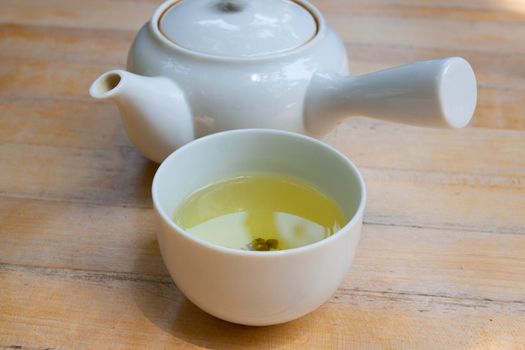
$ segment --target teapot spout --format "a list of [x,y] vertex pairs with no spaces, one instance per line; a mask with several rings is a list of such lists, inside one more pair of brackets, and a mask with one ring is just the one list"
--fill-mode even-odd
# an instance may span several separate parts
[[172,80],[162,77],[145,77],[121,70],[112,70],[103,74],[92,83],[89,92],[92,97],[99,99],[112,99],[118,106],[127,135],[136,148],[146,157],[156,162],[162,162],[169,154],[182,145],[194,139],[194,132],[191,112],[183,92]]
[[305,130],[316,137],[327,133],[345,117],[353,115],[366,116],[384,120],[420,126],[461,128],[467,125],[471,119],[475,110],[477,91],[475,75],[470,65],[465,59],[457,57],[439,59],[419,62],[355,77],[343,76],[335,74],[315,74],[307,91],[305,103]]

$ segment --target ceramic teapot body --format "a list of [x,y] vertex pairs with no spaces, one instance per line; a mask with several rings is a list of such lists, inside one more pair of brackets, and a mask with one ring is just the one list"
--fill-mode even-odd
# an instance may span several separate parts
[[[316,26],[315,33],[308,41],[292,49],[252,56],[234,56],[211,54],[188,49],[171,40],[163,32],[160,24],[163,14],[181,1],[171,0],[160,6],[152,18],[139,32],[128,55],[128,71],[116,70],[105,73],[94,82],[90,90],[92,97],[114,99],[120,109],[124,125],[132,143],[148,158],[160,162],[176,148],[198,137],[225,130],[243,128],[265,128],[280,129],[317,136],[325,134],[342,119],[351,115],[365,115],[377,118],[426,126],[443,126],[462,127],[467,124],[473,114],[476,98],[476,81],[470,65],[462,58],[448,58],[416,63],[358,77],[349,76],[346,52],[343,43],[317,10],[306,1],[297,0],[295,6],[303,6],[315,19]],[[185,2],[202,2],[214,0],[181,0]],[[228,5],[228,1],[216,0],[218,5]],[[219,7],[217,18],[222,15]]]
[[313,75],[317,72],[332,72],[347,75],[347,57],[342,42],[329,26],[322,35],[297,50],[281,55],[258,59],[238,59],[207,56],[159,43],[150,23],[141,29],[130,51],[128,61],[128,70],[139,75],[168,77],[182,89],[191,108],[195,137],[203,136],[211,133],[238,128],[275,128],[304,133],[303,112],[306,90]]

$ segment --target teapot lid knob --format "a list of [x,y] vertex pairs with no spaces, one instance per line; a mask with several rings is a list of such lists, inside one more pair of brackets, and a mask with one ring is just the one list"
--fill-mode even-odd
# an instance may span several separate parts
[[250,0],[221,0],[221,2],[220,6],[223,11],[231,12],[235,12],[240,11],[248,5],[249,1]]

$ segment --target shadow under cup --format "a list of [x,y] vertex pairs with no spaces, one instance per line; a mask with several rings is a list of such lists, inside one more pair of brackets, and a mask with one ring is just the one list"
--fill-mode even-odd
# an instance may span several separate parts
[[[333,294],[345,277],[350,266],[359,240],[366,197],[364,181],[356,167],[343,155],[333,148],[315,139],[290,132],[256,129],[245,129],[222,132],[193,141],[174,152],[161,164],[154,178],[152,192],[154,207],[160,219],[161,226],[157,236],[164,261],[177,286],[192,302],[205,311],[227,321],[249,325],[268,325],[290,321],[316,309]],[[171,218],[174,212],[191,193],[202,187],[219,181],[253,172],[267,172],[300,178],[312,184],[336,201],[342,210],[347,222],[343,228],[330,237],[309,245],[289,250],[264,252],[245,251],[218,246],[193,237],[175,224]]]

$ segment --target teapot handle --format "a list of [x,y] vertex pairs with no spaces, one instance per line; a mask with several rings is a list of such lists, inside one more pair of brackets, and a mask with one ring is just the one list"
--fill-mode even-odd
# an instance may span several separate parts
[[470,65],[465,59],[458,57],[451,57],[409,64],[355,77],[330,74],[317,74],[312,80],[307,93],[305,104],[307,131],[313,134],[325,134],[338,121],[348,115],[362,115],[384,120],[420,126],[461,128],[467,125],[472,117],[476,106],[477,90],[475,75]]

